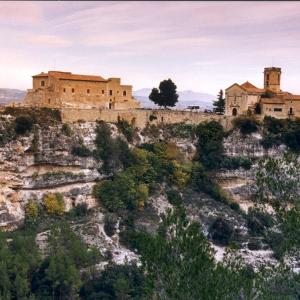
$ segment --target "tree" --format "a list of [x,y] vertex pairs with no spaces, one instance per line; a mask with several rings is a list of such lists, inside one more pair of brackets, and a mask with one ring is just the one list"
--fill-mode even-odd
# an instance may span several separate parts
[[217,100],[213,102],[213,106],[215,107],[214,110],[215,113],[220,114],[224,114],[225,110],[225,98],[223,96],[223,92],[222,88],[219,92]]
[[159,89],[155,88],[153,88],[149,96],[150,100],[152,101],[156,104],[165,108],[168,106],[172,107],[176,106],[175,105],[178,101],[178,97],[177,90],[176,92],[177,87],[173,82],[171,79],[169,79],[161,82],[160,81]]

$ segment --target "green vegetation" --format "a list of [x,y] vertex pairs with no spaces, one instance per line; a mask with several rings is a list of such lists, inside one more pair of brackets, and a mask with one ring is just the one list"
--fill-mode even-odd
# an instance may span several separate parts
[[49,193],[44,196],[43,203],[48,214],[53,214],[62,215],[64,212],[65,206],[63,198],[63,195],[60,193]]
[[125,208],[130,210],[139,209],[143,209],[148,197],[149,193],[154,190],[156,185],[165,181],[172,185],[183,187],[188,183],[189,179],[190,167],[188,164],[180,163],[180,159],[182,159],[182,155],[174,143],[143,144],[142,149],[135,149],[131,151],[131,163],[125,171],[117,173],[112,179],[104,181],[94,187],[94,195],[105,207],[111,211],[117,211]]
[[73,132],[69,124],[65,123],[62,125],[62,126],[61,130],[63,134],[69,137],[73,134]]
[[236,169],[242,167],[245,169],[250,169],[252,163],[249,159],[243,158],[233,158],[225,156],[224,152],[223,141],[225,134],[223,127],[219,123],[215,121],[211,121],[207,123],[202,123],[198,125],[196,130],[196,134],[198,138],[196,160],[200,161],[207,170],[228,169]]
[[236,128],[240,130],[241,134],[246,135],[253,133],[258,131],[260,123],[255,119],[256,118],[250,117],[238,116],[240,117],[236,117],[233,121],[233,125],[235,129]]
[[15,119],[15,132],[18,134],[24,134],[32,129],[33,125],[33,121],[31,117],[30,116],[22,115],[24,116],[20,116]]
[[130,164],[131,156],[127,143],[118,137],[115,139],[111,137],[111,132],[110,128],[108,124],[102,121],[100,121],[96,129],[96,138],[95,143],[97,148],[94,154],[95,158],[103,161],[102,171],[108,174],[115,171],[127,166]]
[[101,274],[99,277],[92,280],[82,287],[80,293],[81,299],[91,300],[100,299],[124,299],[140,300],[144,299],[145,291],[145,279],[143,274],[141,270],[135,265],[118,265],[112,264],[107,267]]
[[213,102],[214,109],[213,109],[215,113],[219,114],[221,115],[225,113],[225,99],[223,95],[223,91],[222,88],[219,92],[218,97],[217,95],[217,100]]
[[14,124],[11,123],[7,121],[2,121],[1,119],[0,124],[0,147],[2,147],[4,146],[11,141],[15,139],[16,135],[15,129],[14,128]]
[[159,106],[163,106],[165,108],[169,106],[170,107],[174,107],[178,101],[177,87],[170,78],[167,80],[163,80],[159,85],[159,89],[155,88],[153,88],[149,96],[149,99]]
[[282,258],[286,254],[296,252],[299,256],[300,242],[300,199],[299,195],[300,181],[300,165],[295,155],[287,155],[282,158],[268,158],[260,162],[260,169],[257,173],[256,183],[258,188],[257,197],[257,201],[262,207],[263,211],[266,210],[266,206],[271,205],[276,214],[273,217],[274,226],[268,229],[266,233],[266,238],[278,258]]
[[293,120],[289,119],[277,119],[272,117],[266,116],[264,119],[263,124],[264,128],[262,144],[265,148],[269,148],[283,143],[291,150],[294,152],[299,153],[300,149],[300,119]]
[[136,132],[135,128],[131,125],[125,120],[120,120],[117,122],[117,126],[120,131],[126,138],[129,143],[132,143]]

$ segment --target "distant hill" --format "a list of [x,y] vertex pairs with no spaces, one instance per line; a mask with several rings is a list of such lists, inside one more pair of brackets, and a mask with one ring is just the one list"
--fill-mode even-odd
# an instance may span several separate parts
[[26,91],[18,90],[19,89],[14,89],[0,88],[0,104],[7,104],[11,102],[19,102],[23,100],[26,94]]
[[[206,109],[211,109],[212,107],[212,103],[216,98],[216,96],[209,94],[199,92],[195,92],[190,90],[186,90],[184,91],[180,91],[178,92],[179,96],[179,100],[176,106],[176,108],[181,109],[183,109],[190,105],[197,105],[201,107],[203,109],[208,108]],[[151,92],[151,88],[143,88],[132,92],[133,96],[139,101],[140,101],[142,106],[146,108],[155,108],[159,107],[155,105],[148,97]]]

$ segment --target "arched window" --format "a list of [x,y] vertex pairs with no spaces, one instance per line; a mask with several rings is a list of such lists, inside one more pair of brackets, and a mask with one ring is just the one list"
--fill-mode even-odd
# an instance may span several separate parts
[[232,113],[233,116],[236,116],[237,114],[237,109],[235,108],[233,108]]

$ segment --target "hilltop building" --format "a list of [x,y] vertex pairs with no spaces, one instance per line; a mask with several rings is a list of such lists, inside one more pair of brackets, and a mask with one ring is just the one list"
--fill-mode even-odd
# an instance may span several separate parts
[[260,112],[261,114],[279,118],[286,118],[292,116],[300,117],[300,95],[294,95],[288,92],[282,91],[280,86],[281,78],[281,68],[273,67],[264,68],[264,88],[259,88],[255,86],[248,81],[240,85],[240,84],[235,83],[225,90],[226,99],[225,102],[225,114],[228,116],[233,116],[257,113]]
[[33,88],[28,90],[24,102],[24,106],[45,107],[55,108],[70,107],[85,108],[122,109],[139,108],[140,104],[132,95],[132,85],[121,85],[121,81],[120,78],[111,78],[105,79],[100,76],[88,75],[83,75],[73,74],[69,72],[50,71],[47,73],[42,73],[33,76]]

